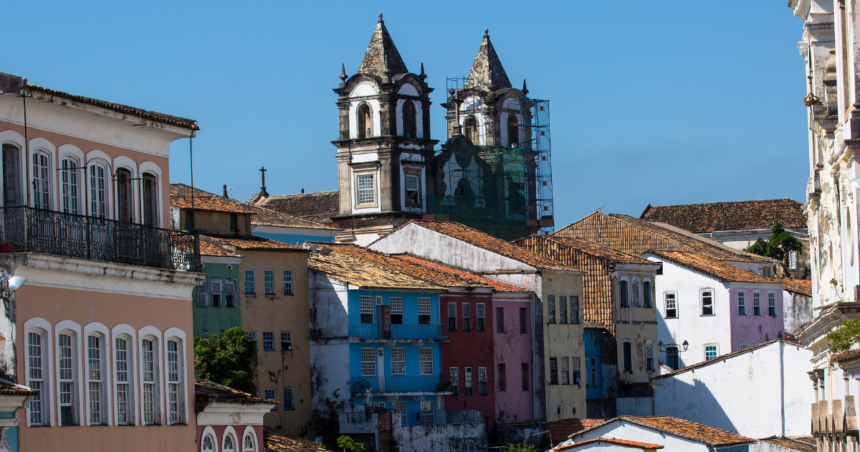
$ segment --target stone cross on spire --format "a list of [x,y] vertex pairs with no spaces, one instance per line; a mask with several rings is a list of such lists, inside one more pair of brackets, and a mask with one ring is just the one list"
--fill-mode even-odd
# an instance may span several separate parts
[[513,88],[491,42],[486,27],[482,42],[466,82],[465,83],[465,88],[480,88],[489,91],[493,91],[505,88]]
[[266,171],[265,167],[260,167],[262,168],[258,171],[261,171],[262,177],[262,184],[261,191],[259,195],[261,197],[269,197],[269,195],[267,192],[265,184],[265,173],[267,170]]
[[382,19],[382,13],[380,13],[378,22],[375,29],[370,42],[357,73],[375,75],[379,77],[392,76],[409,72],[398,51]]

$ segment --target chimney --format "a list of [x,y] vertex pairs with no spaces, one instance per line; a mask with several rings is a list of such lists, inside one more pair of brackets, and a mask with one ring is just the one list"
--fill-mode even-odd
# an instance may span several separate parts
[[229,198],[227,190],[227,186],[225,183],[223,186],[223,197],[225,198]]

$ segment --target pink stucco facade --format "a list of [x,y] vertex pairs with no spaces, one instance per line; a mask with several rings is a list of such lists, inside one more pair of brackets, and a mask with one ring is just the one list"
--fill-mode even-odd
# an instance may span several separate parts
[[[500,334],[496,328],[493,335],[494,365],[498,372],[499,364],[504,364],[506,371],[506,390],[497,392],[495,399],[496,418],[501,422],[523,422],[534,418],[534,384],[532,380],[533,371],[532,348],[533,325],[532,321],[531,294],[520,299],[512,299],[509,294],[495,293],[493,307],[502,308],[504,323],[504,332]],[[520,309],[525,309],[525,321],[526,331],[520,331]],[[527,364],[528,370],[525,374],[528,380],[524,390],[522,375],[522,364]],[[493,316],[497,315],[494,309]]]
[[[739,351],[741,343],[749,346],[784,337],[783,308],[782,290],[781,285],[766,285],[744,286],[739,283],[733,283],[730,289],[730,296],[732,309],[730,315],[731,323],[731,341],[732,351]],[[756,292],[760,295],[760,314],[756,315],[754,303]],[[745,315],[740,314],[739,295],[742,291],[743,295]],[[769,303],[770,297],[774,299],[776,305],[771,307]]]

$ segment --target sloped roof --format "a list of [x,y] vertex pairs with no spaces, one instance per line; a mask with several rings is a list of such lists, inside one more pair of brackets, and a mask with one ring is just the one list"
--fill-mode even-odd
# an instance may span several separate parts
[[402,228],[409,224],[413,223],[417,225],[457,239],[470,244],[521,262],[539,269],[566,271],[581,271],[576,268],[564,265],[515,245],[459,223],[421,220],[412,220],[399,227]]
[[223,385],[199,378],[195,378],[195,394],[196,398],[195,409],[195,413],[199,414],[207,406],[212,403],[227,403],[247,405],[267,404],[272,405],[276,404],[277,402],[257,397],[252,395]]
[[192,197],[188,197],[170,196],[171,204],[184,210],[205,211],[246,214],[253,215],[254,212],[240,205],[225,201],[224,198],[212,196],[210,197],[200,197],[194,196],[192,209]]
[[486,284],[491,287],[497,292],[517,292],[530,293],[530,290],[510,284],[504,283],[499,281],[445,265],[437,261],[431,260],[416,256],[399,254],[401,255],[392,255],[396,258],[441,272],[450,273],[462,278]]
[[[550,236],[536,234],[513,242],[518,243],[526,239],[531,238],[540,241],[555,243],[560,246],[568,247],[579,250],[587,254],[604,258],[611,262],[637,264],[653,264],[655,263],[641,257],[625,253],[581,238]],[[530,247],[525,247],[529,249],[533,251]]]
[[723,282],[742,282],[755,283],[778,284],[784,282],[781,279],[764,277],[750,271],[741,269],[725,262],[698,253],[671,251],[650,251],[648,252],[662,258],[711,276]]
[[355,257],[349,254],[324,248],[317,252],[313,253],[308,260],[309,269],[328,275],[338,280],[366,289],[425,291],[444,291],[443,287],[435,285],[418,278],[381,266],[370,261]]
[[640,449],[661,449],[665,446],[658,444],[648,443],[612,438],[604,438],[602,437],[556,447],[553,450],[557,451],[572,450],[586,445],[603,443]]
[[200,237],[200,254],[203,256],[228,257],[241,257],[240,255],[223,247],[219,241],[213,238],[202,235]]
[[214,244],[219,244],[241,250],[254,251],[282,251],[309,252],[309,250],[293,245],[288,244],[255,236],[227,235],[201,234],[201,237],[205,237],[206,239]]
[[147,110],[120,104],[67,93],[35,85],[29,84],[21,91],[36,97],[36,93],[40,93],[44,96],[63,98],[73,102],[95,106],[123,114],[135,116],[142,119],[149,120],[195,131],[200,129],[196,120],[188,119]]
[[263,426],[263,452],[330,452],[320,443],[319,443],[291,435],[287,435],[271,427]]
[[716,428],[681,419],[668,416],[620,416],[575,434],[579,435],[607,424],[618,421],[624,421],[702,443],[711,446],[726,446],[757,442],[754,439]]
[[788,278],[784,278],[780,280],[784,282],[784,290],[795,293],[807,296],[812,297],[811,280],[805,280]]
[[513,88],[492,44],[487,29],[485,31],[482,42],[466,82],[465,83],[465,88],[480,88],[489,91],[493,91],[505,88]]
[[641,215],[641,219],[669,224],[694,233],[709,233],[717,231],[734,231],[764,229],[771,229],[777,221],[788,229],[807,229],[807,217],[803,210],[804,204],[789,198],[765,200],[660,206],[648,205]]
[[605,422],[605,419],[579,419],[571,418],[544,423],[544,427],[549,430],[551,438],[555,438],[555,441],[559,441],[564,438],[568,438],[574,434]]
[[596,212],[555,232],[552,236],[561,237],[580,237],[629,254],[640,255],[650,250],[660,250],[696,252],[719,260],[745,262],[776,263],[774,259],[756,255],[735,249],[668,224],[647,221],[620,214],[606,214]]
[[818,452],[817,447],[802,441],[785,437],[781,437],[771,436],[771,437],[760,439],[763,441],[777,445],[786,448],[802,452]]
[[270,209],[274,211],[325,224],[331,223],[330,218],[339,214],[339,191],[324,191],[319,192],[271,196],[257,200],[256,205]]
[[378,21],[370,42],[357,73],[360,74],[368,74],[383,77],[388,72],[390,76],[409,72],[398,51],[382,19],[382,15],[380,12]]
[[38,394],[38,391],[31,389],[28,387],[20,385],[4,378],[0,378],[0,395],[25,396],[29,396]]
[[802,347],[803,345],[795,341],[783,339],[776,339],[756,345],[750,346],[744,349],[721,355],[715,358],[697,363],[665,374],[653,376],[652,379],[659,379],[673,376],[716,363],[720,362],[728,358],[730,358],[754,351],[766,347],[775,343],[782,343],[794,346]]
[[442,272],[425,265],[375,251],[355,245],[347,244],[327,244],[324,246],[340,253],[348,254],[353,257],[367,261],[388,269],[406,274],[440,286],[462,288],[489,288],[490,286],[482,281],[462,277],[450,272]]

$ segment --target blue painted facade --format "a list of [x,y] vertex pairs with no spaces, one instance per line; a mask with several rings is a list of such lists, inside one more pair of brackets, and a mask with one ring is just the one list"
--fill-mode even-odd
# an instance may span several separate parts
[[310,241],[328,243],[333,243],[335,237],[328,233],[331,231],[323,231],[326,233],[319,235],[275,233],[260,232],[254,231],[252,235],[280,242],[298,246],[302,245],[305,241]]
[[[18,427],[16,426],[8,427],[6,435],[6,441],[8,445],[12,452],[18,452],[19,449],[18,444]],[[14,411],[7,412],[0,412],[0,419],[14,419],[15,417]]]
[[602,330],[590,328],[584,328],[585,363],[582,368],[585,373],[582,378],[586,383],[586,399],[589,400],[603,398],[602,355]]

